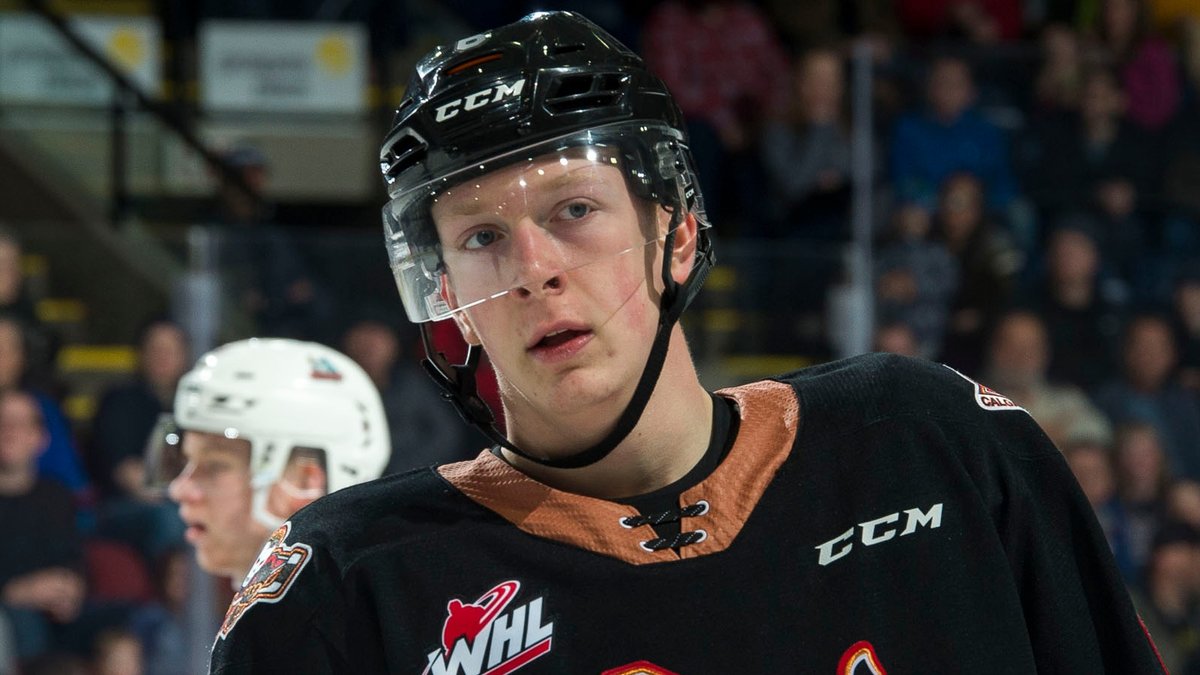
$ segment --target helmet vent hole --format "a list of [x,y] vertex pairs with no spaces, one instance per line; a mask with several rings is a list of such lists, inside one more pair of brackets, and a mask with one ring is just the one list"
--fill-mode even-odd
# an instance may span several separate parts
[[579,112],[618,105],[625,88],[626,79],[622,74],[610,73],[608,74],[586,74],[566,76],[557,81],[550,91],[545,103],[546,109],[552,114],[563,114]]
[[384,165],[385,174],[389,179],[393,179],[406,169],[422,161],[426,153],[426,144],[415,135],[405,134],[396,139],[386,153],[384,160]]
[[549,55],[554,56],[558,56],[584,50],[587,47],[581,43],[572,43],[570,44],[555,44],[549,48]]

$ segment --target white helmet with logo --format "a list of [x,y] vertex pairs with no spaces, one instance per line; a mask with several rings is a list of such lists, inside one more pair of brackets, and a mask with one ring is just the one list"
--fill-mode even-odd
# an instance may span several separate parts
[[[381,400],[375,385],[356,363],[342,353],[319,344],[288,339],[254,338],[225,344],[205,354],[181,380],[175,397],[174,420],[179,429],[212,433],[248,440],[251,446],[250,473],[256,496],[256,517],[260,512],[267,488],[281,477],[294,447],[324,450],[328,493],[379,477],[390,456],[389,432]],[[291,514],[272,514],[274,521]]]

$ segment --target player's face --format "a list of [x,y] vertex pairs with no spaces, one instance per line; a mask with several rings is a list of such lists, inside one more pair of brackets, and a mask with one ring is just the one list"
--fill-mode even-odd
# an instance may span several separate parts
[[250,443],[243,439],[229,439],[217,434],[189,431],[183,434],[182,450],[187,462],[181,474],[171,481],[168,491],[171,498],[179,504],[181,517],[187,527],[186,538],[195,548],[200,566],[207,572],[238,577],[246,572],[241,567],[247,559],[253,560],[269,533],[252,516],[252,491],[249,468]]
[[453,306],[461,296],[478,297],[503,279],[521,279],[524,283],[504,295],[469,308],[457,315],[468,341],[483,345],[496,369],[509,417],[533,411],[549,419],[606,401],[624,406],[646,361],[656,325],[662,245],[657,237],[668,229],[669,214],[634,199],[616,165],[580,159],[548,158],[499,170],[440,196],[432,211],[442,245]]

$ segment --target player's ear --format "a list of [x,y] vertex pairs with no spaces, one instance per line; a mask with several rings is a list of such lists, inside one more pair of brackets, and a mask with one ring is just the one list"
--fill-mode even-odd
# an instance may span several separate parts
[[314,493],[319,492],[323,494],[327,492],[328,478],[326,470],[321,463],[311,462],[302,462],[297,466],[296,479],[293,484],[306,493]]
[[673,242],[672,257],[672,276],[676,282],[681,284],[685,282],[690,274],[693,267],[697,248],[697,240],[699,227],[698,222],[694,214],[689,211],[676,230]]
[[294,448],[281,477],[271,487],[268,494],[268,510],[279,517],[286,518],[308,504],[328,493],[328,477],[325,465],[323,449]]

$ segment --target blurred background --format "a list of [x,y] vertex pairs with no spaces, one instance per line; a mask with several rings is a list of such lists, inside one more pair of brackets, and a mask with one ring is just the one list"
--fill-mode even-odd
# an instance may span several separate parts
[[[339,348],[361,362],[385,395],[395,448],[390,471],[473,456],[482,444],[435,395],[416,365],[423,347],[403,313],[387,264],[378,214],[386,198],[378,172],[378,147],[415,59],[430,49],[542,9],[579,10],[638,51],[668,84],[684,111],[717,244],[718,266],[683,323],[707,386],[716,388],[866,351],[890,351],[944,362],[1015,399],[1037,419],[1066,456],[1097,513],[1140,610],[1174,674],[1200,671],[1200,0],[855,0],[474,2],[461,0],[0,0],[0,393],[0,454],[0,673],[199,673],[230,594],[230,579],[211,579],[194,568],[172,506],[142,488],[142,448],[158,413],[170,409],[175,385],[195,356],[224,341],[257,335],[311,339]],[[32,464],[49,488],[33,501],[9,487],[4,475]],[[439,331],[448,352],[462,348],[452,322]]]

